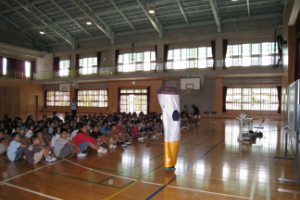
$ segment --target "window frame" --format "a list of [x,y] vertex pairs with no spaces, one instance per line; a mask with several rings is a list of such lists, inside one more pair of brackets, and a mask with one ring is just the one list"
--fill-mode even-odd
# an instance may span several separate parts
[[[108,108],[109,104],[108,98],[109,94],[109,92],[107,88],[102,88],[104,89],[82,89],[78,90],[77,97],[77,99],[78,107],[93,108]],[[88,100],[79,100],[80,98],[80,96],[85,96],[83,95],[80,95],[80,92],[84,92],[85,91],[87,93],[90,91],[98,91],[98,95],[94,95],[90,94],[89,96],[97,96],[98,100],[86,101]],[[105,106],[93,106],[94,103],[95,105],[96,103],[100,104],[103,103],[107,105]],[[100,91],[105,91],[106,93],[106,101],[105,98],[105,94],[102,95]],[[100,101],[100,96],[104,96],[104,101]],[[87,106],[87,105],[90,102],[92,104],[91,106]],[[85,101],[86,105],[86,106],[82,105],[80,104],[82,103],[84,104]],[[88,94],[85,95],[89,99]]]
[[[62,93],[69,93],[68,100],[63,100],[62,102],[65,102],[69,105],[56,105],[55,101],[56,102],[61,102],[59,101],[56,100],[56,95],[57,91],[59,94],[60,92],[59,90],[47,90],[46,93],[45,103],[46,107],[50,106],[51,107],[69,107],[70,105],[70,92],[61,92]],[[54,100],[49,99],[48,96],[49,98],[48,93],[50,92],[54,92]],[[53,101],[54,103],[54,105],[50,105],[47,103],[51,101],[49,100]]]
[[[59,77],[66,77],[70,76],[70,64],[71,60],[60,60],[59,63]],[[68,67],[65,67],[65,61],[66,62],[70,63],[69,64]],[[64,71],[67,73],[62,73]],[[64,64],[62,64],[63,62]]]
[[[90,57],[80,58],[79,61],[79,67],[78,71],[79,75],[91,75],[98,74],[98,70],[97,61],[98,63],[97,58],[98,60],[97,56],[92,56],[94,57]],[[87,59],[86,61],[87,65],[85,65],[85,59]]]
[[[128,106],[127,102],[128,100],[128,96],[134,95],[135,96],[141,96],[141,103],[136,106],[141,106],[141,110],[139,111],[134,111],[132,112],[136,112],[138,115],[141,111],[142,112],[145,114],[149,113],[150,103],[150,89],[149,87],[147,88],[119,88],[119,111],[120,113],[124,112],[128,113],[132,111],[130,111],[128,111]],[[126,99],[122,99],[122,96],[126,96]],[[146,110],[143,110],[143,106],[146,106]],[[121,108],[125,105],[126,109]],[[122,103],[126,100],[126,104]],[[146,104],[142,103],[146,100]],[[128,92],[122,92],[126,90]],[[139,89],[142,92],[138,92]],[[146,98],[143,98],[143,96],[146,96]]]
[[[248,67],[263,66],[261,67],[268,66],[272,66],[274,61],[274,55],[277,63],[279,56],[278,49],[279,48],[275,48],[275,53],[274,50],[274,45],[277,47],[278,43],[270,42],[261,42],[259,43],[246,43],[230,45],[227,46],[227,51],[226,60],[225,58],[226,67]],[[246,45],[249,45],[249,53],[245,55],[244,51],[246,51]],[[234,54],[234,49],[232,48],[238,48],[238,54]],[[257,48],[253,48],[258,44],[257,51],[258,52],[254,51]],[[265,45],[269,46],[267,49],[263,48]],[[270,59],[269,61],[267,60]]]
[[[273,86],[274,87],[228,87],[227,90],[225,105],[226,105],[226,110],[231,111],[262,111],[273,112],[278,110],[279,103],[278,98],[278,93],[277,88]],[[264,90],[268,90],[269,88],[270,92],[268,93],[264,92]],[[268,103],[264,102],[267,97],[268,99]],[[259,90],[259,96],[255,91],[256,89],[256,92]],[[255,109],[255,107],[259,107],[259,109]],[[236,102],[235,99],[239,99]],[[234,97],[238,97],[239,98],[234,98]]]
[[[120,54],[118,58],[117,68],[118,72],[122,73],[139,72],[143,72],[154,71],[156,67],[156,60],[157,60],[155,51],[143,51],[145,52],[128,53]],[[145,55],[146,53],[150,55],[149,60],[148,58],[146,62],[145,60]],[[139,61],[138,58],[141,57],[141,58]]]
[[[210,46],[198,46],[200,47],[188,48],[180,48],[172,49],[168,50],[168,56],[166,66],[168,70],[179,70],[192,69],[213,68],[213,64],[212,47]],[[205,48],[205,56],[201,57],[202,54],[200,54],[200,48],[202,53]],[[193,49],[196,52],[192,53]],[[176,67],[176,66],[180,66],[181,67]],[[205,66],[203,65],[205,62]],[[195,54],[192,56],[190,55]]]

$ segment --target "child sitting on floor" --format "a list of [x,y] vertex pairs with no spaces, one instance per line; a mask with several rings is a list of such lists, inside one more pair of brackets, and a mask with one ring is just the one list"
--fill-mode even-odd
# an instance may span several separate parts
[[78,146],[74,141],[67,139],[68,135],[67,131],[66,129],[62,129],[60,135],[60,136],[55,143],[54,148],[54,152],[58,159],[59,158],[64,158],[75,152],[77,155],[77,157],[84,157],[87,155],[83,153],[80,153],[87,148],[88,144],[87,142],[83,142]]
[[45,148],[44,149],[41,145],[40,147],[40,139],[35,135],[31,137],[31,141],[32,143],[27,149],[25,154],[27,162],[30,164],[34,164],[38,163],[41,159],[43,155],[44,155],[46,162],[53,162],[57,160],[56,158],[52,158],[49,154],[49,147]]
[[0,129],[0,155],[4,153],[5,152],[10,141],[10,138],[4,134],[3,133]]
[[97,124],[93,124],[95,125],[92,125],[92,129],[91,136],[100,141],[101,141],[109,147],[109,148],[114,149],[116,148],[116,146],[110,143],[109,140],[110,138],[106,135],[99,132],[99,126]]
[[136,139],[144,137],[145,133],[146,132],[139,132],[139,128],[141,123],[140,121],[136,121],[135,123],[136,125],[137,126],[133,127],[132,132],[132,139]]
[[31,138],[33,135],[34,126],[35,125],[32,124],[28,125],[28,129],[25,134],[26,139],[27,138]]
[[10,161],[15,161],[19,160],[22,156],[24,152],[26,149],[27,145],[20,142],[21,138],[20,137],[20,133],[16,132],[15,132],[11,135],[12,139],[12,140],[9,145],[7,149],[7,156]]
[[103,149],[105,148],[98,146],[100,145],[96,143],[96,139],[90,136],[89,135],[87,132],[87,126],[84,124],[80,124],[79,126],[79,130],[80,130],[78,134],[73,138],[73,140],[79,147],[83,142],[87,142],[90,147],[95,150],[97,150],[98,153],[106,153],[107,151],[107,149]]

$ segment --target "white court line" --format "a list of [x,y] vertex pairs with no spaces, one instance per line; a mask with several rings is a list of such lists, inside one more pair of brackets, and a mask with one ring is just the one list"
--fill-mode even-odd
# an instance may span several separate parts
[[129,180],[134,181],[138,181],[135,179],[133,179],[125,177],[112,174],[103,172],[97,170],[91,169],[93,168],[86,167],[82,165],[76,163],[72,161],[65,159],[64,160],[73,164],[81,167],[95,172],[98,173],[106,175],[120,178]]
[[249,200],[249,198],[247,197],[240,196],[227,194],[212,192],[208,191],[200,190],[189,188],[182,187],[176,186],[172,186],[168,185],[167,187],[173,188],[186,190],[198,192],[204,193],[217,195],[231,197],[243,199],[247,199]]
[[56,164],[63,161],[64,160],[60,160],[60,161],[52,163],[46,164],[46,165],[35,169],[28,172],[23,173],[13,177],[7,179],[2,181],[1,183],[4,184],[5,182],[19,177],[30,173],[38,170],[45,167]]
[[154,183],[145,181],[141,181],[141,183],[143,183],[155,185],[160,186],[164,186],[164,184]]
[[4,185],[5,185],[16,188],[22,190],[32,193],[42,196],[52,199],[57,200],[62,200],[62,199],[51,196],[41,193],[25,188],[21,187],[11,184],[7,183],[4,183]]

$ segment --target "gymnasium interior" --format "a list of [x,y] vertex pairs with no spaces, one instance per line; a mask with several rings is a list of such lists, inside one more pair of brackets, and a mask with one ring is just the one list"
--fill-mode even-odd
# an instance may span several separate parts
[[[77,103],[77,116],[92,115],[109,115],[135,112],[139,114],[162,113],[157,91],[162,87],[175,87],[180,95],[180,111],[186,106],[185,112],[198,121],[181,127],[181,137],[175,170],[164,170],[164,133],[153,139],[142,141],[132,139],[132,145],[124,147],[118,144],[116,149],[108,149],[107,153],[99,153],[89,148],[85,150],[86,157],[80,158],[74,155],[49,163],[43,160],[33,165],[22,158],[13,162],[8,159],[5,152],[0,157],[0,199],[167,199],[232,200],[236,199],[259,200],[293,200],[300,199],[300,181],[298,161],[299,129],[299,109],[292,107],[293,97],[300,105],[298,89],[292,90],[291,85],[299,89],[300,69],[300,0],[0,0],[0,122],[7,114],[12,120],[19,116],[24,123],[31,114],[34,121],[42,120],[44,115],[51,118],[54,111],[62,121],[67,113],[71,114],[70,104],[74,98]],[[194,116],[193,104],[199,109],[199,115]],[[298,129],[290,130],[291,119],[295,120],[292,125]]]

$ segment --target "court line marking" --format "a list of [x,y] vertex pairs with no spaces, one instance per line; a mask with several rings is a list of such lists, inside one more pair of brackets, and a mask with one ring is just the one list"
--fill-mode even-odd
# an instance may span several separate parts
[[[157,170],[162,167],[163,167],[164,164],[161,165],[155,169],[145,174],[138,178],[136,182],[132,182],[127,184],[126,187],[125,187],[117,192],[104,199],[104,200],[108,200],[116,196],[126,190],[130,188],[140,182],[142,182],[141,179],[146,176]],[[224,140],[224,137],[221,142],[219,142],[216,146]],[[200,143],[200,144],[207,140],[207,139],[201,142]],[[188,151],[186,151],[181,154],[182,155]],[[214,134],[212,137],[208,138],[209,139],[215,136]],[[199,146],[197,145],[199,144],[195,145],[195,146]],[[193,148],[192,146],[191,150]],[[150,182],[147,183],[150,184]],[[164,185],[159,185],[162,186]]]
[[4,185],[5,185],[16,188],[22,190],[32,193],[42,196],[52,199],[57,200],[62,200],[62,199],[52,196],[41,193],[25,188],[18,186],[8,183],[4,183]]
[[43,166],[27,172],[23,173],[7,179],[2,181],[1,183],[4,183],[8,181],[19,177],[30,173],[38,170],[45,167],[49,166],[54,165],[63,161],[64,160],[59,160],[61,161],[58,161],[54,163],[50,163]]
[[[128,171],[142,165],[142,163],[140,163],[130,168],[117,173],[116,175],[123,174]],[[211,132],[209,130],[207,133],[200,135],[196,137],[181,144],[179,145],[181,146],[194,140],[200,137],[207,135],[207,134]],[[160,154],[150,159],[150,161],[154,159],[163,155],[165,154],[163,153]],[[113,176],[109,177],[99,182],[100,183],[101,183],[111,178],[113,178]],[[179,156],[187,152],[183,152],[182,154],[178,155]],[[126,183],[125,187],[127,185]]]
[[162,167],[163,167],[163,164],[161,165],[149,172],[139,177],[137,181],[136,182],[132,182],[128,184],[126,184],[128,185],[115,193],[104,199],[104,200],[108,200],[116,196],[126,190],[140,182],[141,182],[142,178],[149,175],[150,174],[156,171]]
[[148,200],[152,198],[162,190],[170,184],[175,180],[178,178],[184,173],[192,167],[193,165],[204,157],[214,149],[222,142],[224,141],[224,137],[223,139],[209,150],[199,158],[197,159],[189,166],[182,172],[178,175],[172,179],[166,184],[160,188],[147,198],[146,200]]
[[200,192],[205,193],[217,195],[231,197],[243,199],[248,199],[250,198],[246,197],[234,195],[227,194],[221,193],[212,192],[208,191],[195,189],[182,187],[178,186],[173,186],[169,185],[166,187],[179,189],[186,190]]
[[91,171],[95,171],[94,172],[106,175],[114,177],[116,177],[129,180],[134,181],[138,181],[135,179],[125,177],[112,174],[104,172],[102,172],[97,170],[91,169],[93,168],[86,167],[82,165],[76,163],[72,161],[66,159],[62,159],[73,164],[89,170]]

